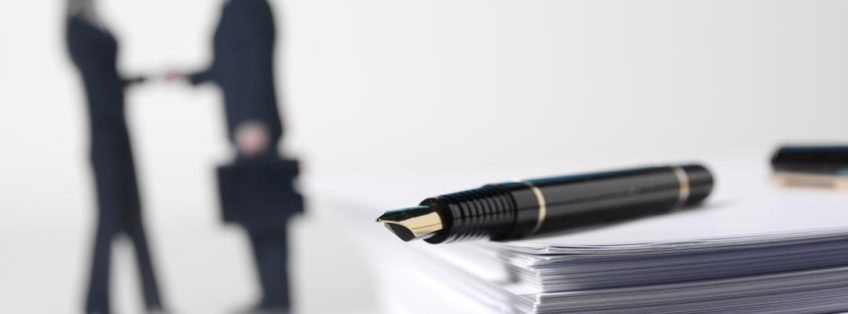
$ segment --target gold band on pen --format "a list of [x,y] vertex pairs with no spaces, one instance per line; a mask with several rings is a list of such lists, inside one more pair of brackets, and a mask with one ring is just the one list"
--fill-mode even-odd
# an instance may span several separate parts
[[778,171],[774,173],[772,178],[774,182],[781,186],[794,187],[826,188],[830,188],[843,191],[848,191],[848,177],[843,175],[829,174],[820,174],[782,171]]
[[679,194],[678,201],[676,207],[681,207],[685,204],[689,197],[691,189],[689,179],[684,169],[680,167],[676,166],[672,168],[678,180],[679,186]]
[[520,182],[528,186],[534,194],[539,205],[538,211],[537,222],[533,229],[529,234],[535,234],[541,227],[546,217],[546,213],[547,209],[546,203],[544,195],[540,189],[531,183],[523,180],[518,182]]

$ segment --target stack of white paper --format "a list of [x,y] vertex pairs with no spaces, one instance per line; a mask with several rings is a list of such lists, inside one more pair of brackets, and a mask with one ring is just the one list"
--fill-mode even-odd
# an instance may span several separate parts
[[620,311],[657,312],[714,311],[747,313],[759,311],[772,313],[780,309],[795,313],[848,310],[848,281],[848,232],[833,231],[711,240],[694,242],[586,247],[538,247],[518,246],[505,248],[508,263],[521,280],[529,282],[538,287],[537,292],[523,295],[517,307],[523,312],[563,312]]
[[347,215],[345,221],[363,221],[352,229],[369,251],[384,287],[387,309],[393,313],[428,313],[436,311],[456,313],[487,312],[551,313],[572,312],[612,312],[667,313],[696,312],[748,313],[814,313],[848,311],[848,194],[819,190],[783,190],[769,184],[766,160],[752,158],[720,161],[710,164],[718,182],[717,189],[702,208],[565,234],[504,243],[478,242],[437,245],[401,242],[372,221],[382,210],[407,205],[427,195],[453,191],[453,187],[423,184],[420,179],[408,184],[375,180],[372,184],[358,183],[354,189],[350,182],[323,185],[322,193],[334,196]]

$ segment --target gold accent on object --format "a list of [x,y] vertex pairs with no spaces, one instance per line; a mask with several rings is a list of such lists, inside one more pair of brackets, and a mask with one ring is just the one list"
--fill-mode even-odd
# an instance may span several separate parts
[[376,220],[379,222],[399,225],[409,230],[413,234],[415,238],[420,238],[442,230],[443,226],[441,218],[436,211],[420,216],[414,217],[400,221],[380,219]]
[[772,178],[775,183],[781,186],[788,187],[798,187],[821,188],[835,189],[841,191],[848,191],[848,177],[837,175],[819,174],[815,174],[795,172],[778,171],[773,174]]
[[678,180],[679,184],[679,195],[678,202],[676,206],[680,207],[684,205],[688,199],[691,191],[690,186],[688,175],[686,174],[685,170],[678,166],[672,167],[672,168]]
[[535,196],[539,205],[537,220],[537,223],[529,234],[535,234],[541,227],[546,217],[546,201],[544,195],[540,189],[531,183],[527,181],[519,181],[526,185],[531,189]]

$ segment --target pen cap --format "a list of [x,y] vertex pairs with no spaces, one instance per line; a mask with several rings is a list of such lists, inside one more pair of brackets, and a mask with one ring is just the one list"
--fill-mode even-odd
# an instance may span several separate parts
[[778,149],[772,157],[771,162],[774,171],[798,172],[824,174],[835,174],[844,173],[848,166],[848,146],[783,146]]

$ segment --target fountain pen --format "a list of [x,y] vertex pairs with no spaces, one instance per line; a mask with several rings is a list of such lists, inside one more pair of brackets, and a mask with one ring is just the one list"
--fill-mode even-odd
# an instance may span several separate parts
[[649,167],[490,184],[480,188],[438,196],[426,199],[418,206],[388,211],[376,219],[402,240],[423,239],[432,244],[480,238],[488,238],[495,241],[513,240],[531,236],[664,213],[698,204],[710,194],[714,180],[708,169],[698,164]]

